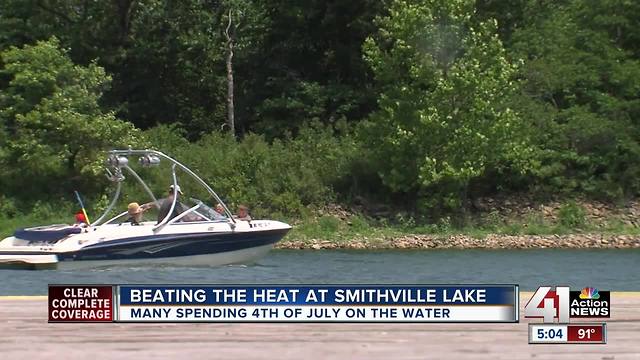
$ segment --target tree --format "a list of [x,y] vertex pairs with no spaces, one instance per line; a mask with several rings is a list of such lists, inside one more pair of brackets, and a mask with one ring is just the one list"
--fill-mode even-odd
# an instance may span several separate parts
[[393,192],[420,195],[420,205],[426,208],[458,209],[468,197],[468,183],[492,170],[501,170],[508,166],[520,171],[526,168],[527,154],[530,150],[524,133],[520,132],[520,118],[506,103],[518,87],[513,78],[517,67],[508,61],[503,47],[497,36],[495,20],[476,23],[472,20],[474,1],[449,1],[441,0],[419,1],[396,0],[391,6],[389,16],[378,19],[380,30],[377,36],[368,38],[365,44],[365,56],[372,69],[381,92],[378,98],[379,108],[362,127],[361,135],[371,148],[374,163],[382,180]]
[[375,107],[375,95],[371,71],[362,56],[362,44],[365,38],[375,32],[374,18],[386,12],[388,0],[363,0],[343,1],[311,0],[303,2],[288,0],[263,2],[268,25],[260,45],[241,67],[246,67],[245,88],[252,89],[245,97],[245,108],[251,130],[264,134],[270,138],[279,137],[288,132],[295,134],[306,123],[319,121],[325,124],[335,125],[339,120],[359,121],[368,115]]
[[635,2],[611,0],[601,1],[575,1],[530,3],[532,16],[526,25],[514,32],[512,39],[512,54],[527,60],[519,75],[524,79],[524,92],[521,100],[523,117],[536,127],[535,141],[539,150],[537,156],[541,164],[536,172],[538,183],[551,192],[579,193],[611,199],[620,199],[639,194],[640,190],[637,180],[640,175],[640,91],[640,66],[636,27],[640,6]]
[[[303,3],[289,0],[262,1],[250,0],[118,0],[96,1],[74,0],[0,0],[0,48],[30,44],[56,35],[76,64],[88,65],[94,58],[113,78],[110,90],[104,93],[103,103],[116,111],[117,115],[144,129],[160,124],[177,124],[186,131],[189,139],[194,140],[207,133],[219,130],[229,119],[229,73],[233,79],[233,109],[235,133],[242,134],[252,130],[270,137],[284,137],[287,132],[296,132],[305,122],[314,121],[335,124],[341,119],[360,120],[375,107],[371,73],[362,58],[362,41],[376,29],[372,19],[386,10],[385,1],[371,0],[338,1],[312,0]],[[230,8],[233,14],[229,34],[233,41],[229,42],[225,35]],[[232,44],[232,71],[227,71],[227,55]]]
[[227,94],[227,119],[226,124],[230,132],[235,136],[236,133],[235,122],[234,75],[233,59],[236,51],[237,51],[246,58],[240,60],[246,60],[247,52],[256,51],[250,48],[259,44],[261,35],[259,35],[260,31],[265,24],[264,16],[264,12],[260,4],[245,0],[228,0],[224,2],[225,13],[220,22],[224,28],[222,32],[225,40],[226,66]]
[[236,30],[238,26],[239,19],[234,20],[233,13],[235,9],[229,9],[228,14],[228,22],[224,32],[227,46],[226,64],[227,74],[227,108],[228,106],[227,124],[231,133],[235,135],[235,119],[234,104],[233,67],[232,63],[233,55],[233,50]]
[[[58,39],[53,38],[48,41],[39,41],[34,45],[21,48],[13,47],[1,53],[2,65],[0,75],[2,79],[0,97],[0,128],[6,135],[1,146],[4,150],[0,162],[6,170],[2,176],[3,183],[13,189],[34,189],[30,193],[15,191],[26,196],[34,196],[41,192],[52,195],[50,183],[57,182],[68,186],[94,184],[102,159],[98,157],[101,150],[136,144],[138,131],[129,123],[116,119],[113,112],[103,112],[99,105],[99,100],[111,80],[102,68],[93,63],[86,67],[73,64],[65,50],[61,49]],[[87,175],[91,180],[84,182],[80,179],[79,175]]]
[[94,60],[114,78],[101,103],[115,110],[118,116],[129,120],[142,129],[165,123],[177,123],[186,129],[191,139],[213,130],[218,130],[225,120],[225,67],[221,33],[223,12],[222,2],[217,0],[166,1],[160,0],[119,0],[97,1],[71,0],[1,0],[3,10],[0,14],[0,48],[19,47],[56,36],[74,62],[86,66]]
[[532,6],[533,0],[476,0],[476,12],[475,16],[482,21],[489,21],[494,18],[498,23],[498,32],[500,38],[508,49],[511,37],[516,30],[524,25],[527,20],[536,14],[534,6]]

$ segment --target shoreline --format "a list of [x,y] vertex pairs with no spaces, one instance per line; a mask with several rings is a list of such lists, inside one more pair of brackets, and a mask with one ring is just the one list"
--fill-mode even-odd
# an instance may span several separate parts
[[547,249],[551,248],[566,249],[640,249],[640,236],[632,235],[584,234],[554,235],[511,235],[491,234],[481,238],[476,238],[472,236],[462,234],[450,235],[436,235],[415,234],[411,235],[390,236],[371,238],[365,237],[348,240],[328,240],[324,239],[292,240],[285,239],[275,245],[275,249],[303,249],[316,250],[339,249],[370,250],[397,249]]

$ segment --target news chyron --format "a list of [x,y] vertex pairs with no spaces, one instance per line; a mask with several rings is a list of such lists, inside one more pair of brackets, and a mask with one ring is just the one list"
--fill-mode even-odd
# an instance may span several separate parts
[[441,322],[474,323],[499,323],[518,322],[519,294],[518,285],[298,285],[49,285],[49,322],[288,322],[306,322],[313,323],[336,322],[346,323],[357,322],[411,323]]
[[554,289],[550,286],[541,286],[536,291],[525,306],[524,312],[525,318],[542,319],[542,323],[529,323],[529,344],[606,344],[606,323],[602,322],[595,323],[575,322],[571,323],[572,318],[576,320],[610,318],[610,304],[611,300],[609,291],[602,291],[592,287],[586,287],[578,291],[572,291],[566,286],[558,286]]

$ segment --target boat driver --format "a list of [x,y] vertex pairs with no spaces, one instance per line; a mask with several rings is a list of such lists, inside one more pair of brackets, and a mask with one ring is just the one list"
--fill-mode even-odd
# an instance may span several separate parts
[[[170,211],[173,202],[174,196],[175,191],[180,195],[184,195],[179,185],[177,184],[174,192],[174,185],[170,185],[168,192],[168,196],[164,199],[160,200],[160,206],[157,219],[157,223],[161,223]],[[176,204],[174,208],[173,212],[169,218],[169,220],[173,219],[179,215],[183,212],[185,208],[183,204],[176,200]]]
[[[173,201],[175,192],[176,192],[180,195],[184,195],[179,185],[177,185],[175,190],[173,185],[170,185],[166,198],[158,199],[157,202],[151,202],[140,206],[143,212],[152,207],[158,208],[157,224],[162,222],[170,211]],[[177,199],[173,212],[168,220],[170,220],[178,216],[189,209]],[[197,221],[202,219],[201,218],[192,214],[189,214],[180,219],[181,222]]]

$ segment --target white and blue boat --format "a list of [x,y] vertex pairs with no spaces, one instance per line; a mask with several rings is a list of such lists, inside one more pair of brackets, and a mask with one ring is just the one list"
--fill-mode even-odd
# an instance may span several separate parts
[[[60,224],[16,230],[15,234],[0,241],[0,267],[53,268],[79,268],[124,265],[138,266],[152,264],[199,266],[214,266],[250,263],[266,255],[273,245],[283,238],[291,228],[287,223],[271,220],[237,220],[226,205],[210,186],[186,166],[159,151],[158,150],[110,150],[106,168],[109,179],[115,183],[115,193],[108,207],[98,219],[89,225],[80,226]],[[174,194],[170,210],[166,216],[158,221],[142,221],[136,224],[122,221],[129,215],[127,210],[109,218],[118,203],[126,174],[138,182],[150,197],[150,203],[160,207],[161,203],[144,181],[130,165],[130,158],[138,158],[140,166],[148,167],[168,162],[171,168],[172,187]],[[225,212],[221,215],[199,199],[184,197],[180,194],[177,172],[188,177],[191,184],[196,184],[206,190],[211,200],[221,205]],[[180,211],[174,212],[179,207]]]

